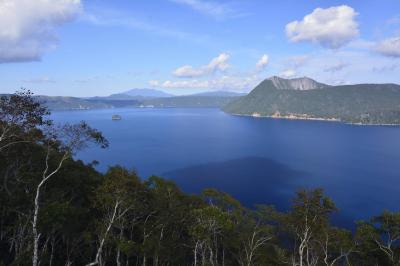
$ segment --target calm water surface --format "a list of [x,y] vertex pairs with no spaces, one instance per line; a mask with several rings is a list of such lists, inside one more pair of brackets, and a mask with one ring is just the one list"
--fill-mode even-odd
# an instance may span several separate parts
[[[354,126],[331,122],[279,120],[232,116],[215,109],[110,109],[98,110],[53,112],[53,119],[58,122],[74,122],[85,120],[92,126],[102,131],[110,142],[110,148],[106,150],[91,148],[77,155],[81,159],[88,163],[94,160],[100,161],[99,170],[105,171],[108,166],[118,164],[135,170],[144,178],[154,174],[173,179],[187,192],[196,193],[207,187],[215,187],[231,194],[249,206],[260,203],[274,204],[283,211],[290,205],[290,199],[299,188],[309,188],[322,187],[335,201],[340,210],[340,215],[335,218],[336,222],[348,225],[354,221],[378,214],[382,209],[399,210],[400,202],[400,127]],[[112,114],[121,115],[122,121],[111,121]]]

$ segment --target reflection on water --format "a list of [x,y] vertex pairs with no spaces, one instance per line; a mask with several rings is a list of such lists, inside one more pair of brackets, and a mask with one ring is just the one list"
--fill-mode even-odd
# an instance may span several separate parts
[[296,190],[297,184],[300,180],[306,178],[306,173],[294,170],[285,165],[266,158],[258,157],[248,157],[237,159],[221,162],[204,164],[175,170],[164,173],[162,176],[173,179],[183,190],[192,193],[199,193],[205,188],[215,188],[221,190],[230,194],[249,207],[255,204],[270,203],[282,208],[287,208],[291,198]]
[[[247,157],[221,162],[209,163],[173,170],[162,174],[162,176],[173,180],[185,191],[189,193],[197,194],[206,188],[214,188],[228,193],[238,200],[247,207],[251,208],[258,204],[274,205],[278,211],[285,211],[289,210],[292,200],[295,196],[298,190],[307,188],[309,189],[324,188],[313,181],[309,173],[293,169],[287,165],[275,161],[267,158],[259,157]],[[351,215],[345,212],[341,211],[333,216],[333,222],[338,225],[350,228],[354,228],[357,215]]]

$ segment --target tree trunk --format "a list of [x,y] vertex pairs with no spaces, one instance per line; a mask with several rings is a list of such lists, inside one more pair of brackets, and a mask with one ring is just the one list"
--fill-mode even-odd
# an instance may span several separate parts
[[32,265],[34,266],[38,266],[39,259],[38,248],[40,238],[40,234],[37,229],[38,215],[40,207],[39,201],[40,197],[40,190],[47,180],[57,173],[61,168],[64,161],[67,158],[68,154],[64,153],[57,167],[54,171],[47,175],[49,168],[50,147],[48,147],[48,148],[45,161],[46,165],[42,175],[42,180],[38,185],[36,190],[36,194],[34,204],[34,215],[32,224],[33,238],[33,248]]
[[[117,266],[121,266],[120,255],[121,257],[121,252],[119,247],[117,247],[117,255],[116,260]],[[125,226],[121,225],[119,237],[120,241],[122,240],[124,227]]]
[[39,207],[39,202],[41,183],[37,186],[36,193],[34,204],[34,214],[32,226],[33,234],[33,253],[32,264],[33,266],[37,266],[38,264],[38,247],[40,238],[40,234],[38,233],[37,226],[38,217]]
[[121,266],[120,257],[120,250],[118,247],[117,252],[116,262],[117,266]]
[[157,254],[154,254],[153,266],[158,266],[158,261],[159,259]]
[[114,222],[116,215],[118,207],[120,203],[119,201],[116,201],[114,208],[113,213],[103,237],[101,240],[96,254],[95,261],[92,262],[86,265],[87,266],[91,266],[95,265],[100,264],[101,256],[103,247],[108,234]]
[[55,237],[53,236],[51,243],[51,253],[49,261],[49,266],[52,266],[52,264],[54,256],[54,251],[55,241]]
[[214,256],[213,252],[212,247],[209,247],[209,250],[210,254],[209,259],[210,265],[214,265]]
[[198,241],[196,241],[194,252],[194,266],[197,266],[197,255],[198,249],[197,251],[198,247]]
[[223,247],[222,252],[222,266],[225,266],[225,250]]

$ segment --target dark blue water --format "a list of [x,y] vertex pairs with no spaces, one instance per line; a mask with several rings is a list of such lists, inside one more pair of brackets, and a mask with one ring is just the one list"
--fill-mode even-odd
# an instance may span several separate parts
[[[214,187],[229,193],[249,206],[261,203],[275,204],[280,210],[287,209],[296,189],[322,187],[334,200],[341,211],[337,223],[347,223],[379,214],[384,209],[399,210],[400,202],[400,127],[366,126],[354,126],[330,122],[282,120],[232,116],[215,109],[112,109],[104,110],[53,112],[53,118],[59,122],[71,122],[85,120],[92,126],[102,131],[110,142],[110,148],[106,150],[91,148],[79,154],[79,158],[87,162],[94,160],[100,161],[99,169],[103,171],[110,165],[119,164],[135,170],[144,178],[154,174],[173,179],[187,192],[194,193],[208,187]],[[111,121],[112,114],[122,115],[122,121]]]

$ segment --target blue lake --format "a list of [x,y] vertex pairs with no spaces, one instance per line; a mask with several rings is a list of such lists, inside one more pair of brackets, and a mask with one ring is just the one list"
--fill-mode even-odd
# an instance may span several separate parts
[[[213,187],[229,193],[248,206],[265,203],[276,205],[279,210],[286,210],[297,189],[322,187],[328,195],[333,198],[341,212],[335,219],[337,224],[351,225],[353,221],[379,214],[383,209],[400,210],[400,127],[368,126],[347,125],[334,122],[300,121],[231,116],[217,109],[170,109],[117,109],[53,112],[52,117],[57,122],[77,122],[83,120],[103,132],[110,142],[110,147],[105,150],[90,148],[76,156],[88,163],[94,160],[100,161],[99,170],[105,171],[108,166],[118,164],[136,170],[143,179],[154,174],[175,180],[185,192],[196,193],[207,187]],[[112,114],[121,115],[122,121],[111,121]]]

